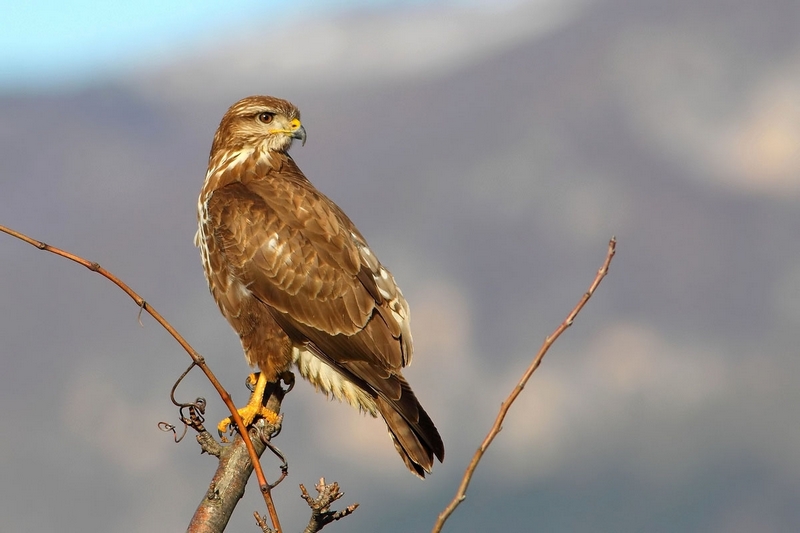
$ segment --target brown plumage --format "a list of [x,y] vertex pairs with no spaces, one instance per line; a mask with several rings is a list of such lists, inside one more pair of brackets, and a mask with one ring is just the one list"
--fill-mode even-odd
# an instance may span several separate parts
[[197,241],[210,289],[225,318],[238,333],[248,362],[260,369],[262,378],[272,382],[293,366],[318,389],[386,421],[393,443],[410,471],[421,477],[432,468],[434,456],[443,461],[444,448],[440,435],[400,372],[411,361],[413,351],[408,306],[392,275],[380,263],[354,225],[339,207],[312,186],[287,152],[294,138],[305,141],[305,131],[299,120],[299,112],[290,102],[267,96],[252,96],[239,101],[226,112],[214,137],[206,179],[199,198]]

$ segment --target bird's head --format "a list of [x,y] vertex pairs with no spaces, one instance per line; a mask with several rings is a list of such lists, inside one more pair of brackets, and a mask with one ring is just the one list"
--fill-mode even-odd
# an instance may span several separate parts
[[300,114],[298,109],[288,101],[268,96],[251,96],[241,100],[229,108],[222,120],[216,133],[212,147],[212,156],[219,150],[233,150],[248,147],[259,148],[269,151],[286,152],[290,147],[294,139],[300,139],[305,145],[306,133],[300,121]]

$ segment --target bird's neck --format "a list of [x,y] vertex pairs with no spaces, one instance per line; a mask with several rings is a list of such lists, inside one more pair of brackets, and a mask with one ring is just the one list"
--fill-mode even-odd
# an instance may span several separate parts
[[284,165],[293,163],[290,156],[286,152],[273,151],[251,146],[247,146],[231,150],[221,150],[211,155],[203,189],[206,194],[234,182],[246,182],[259,179],[266,179],[272,173],[281,169]]

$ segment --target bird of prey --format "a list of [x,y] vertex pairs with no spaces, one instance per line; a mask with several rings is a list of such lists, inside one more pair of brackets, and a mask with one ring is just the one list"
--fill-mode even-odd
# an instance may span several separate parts
[[[298,109],[288,101],[268,96],[250,96],[234,104],[223,116],[214,138],[198,206],[198,229],[195,241],[200,250],[208,286],[223,315],[238,334],[248,363],[259,368],[251,401],[240,412],[246,426],[259,416],[274,421],[276,415],[263,406],[264,387],[294,366],[315,388],[372,415],[382,415],[396,448],[409,470],[420,477],[431,471],[434,455],[442,462],[445,450],[439,433],[400,372],[411,361],[413,352],[408,306],[391,273],[379,261],[359,231],[342,210],[309,182],[288,153],[294,139],[307,140]],[[223,432],[231,422],[228,418],[219,424]]]

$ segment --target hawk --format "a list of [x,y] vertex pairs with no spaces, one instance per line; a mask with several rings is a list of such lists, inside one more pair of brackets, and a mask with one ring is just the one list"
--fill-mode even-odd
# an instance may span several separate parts
[[[262,405],[265,386],[293,367],[317,389],[385,421],[396,449],[410,471],[420,477],[431,471],[434,455],[442,462],[445,450],[439,433],[400,372],[411,361],[413,352],[408,306],[391,273],[379,261],[359,231],[341,209],[311,184],[287,152],[295,139],[305,142],[306,134],[297,108],[288,101],[268,96],[250,96],[236,103],[226,112],[214,136],[206,178],[199,197],[197,242],[209,288],[223,315],[238,334],[248,363],[260,369],[249,404],[239,411],[246,426],[259,416],[274,420],[275,416]],[[222,420],[219,431],[227,429],[231,419]]]

